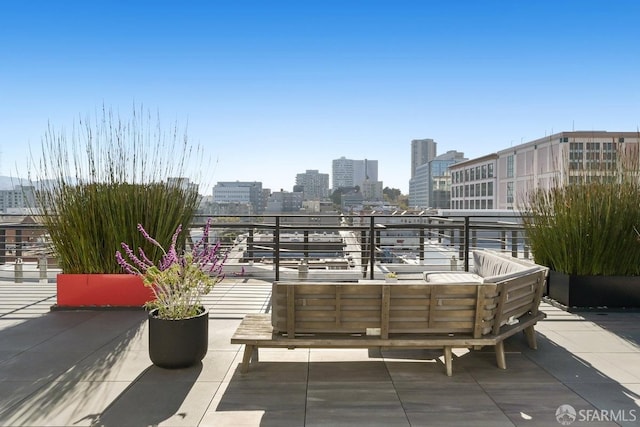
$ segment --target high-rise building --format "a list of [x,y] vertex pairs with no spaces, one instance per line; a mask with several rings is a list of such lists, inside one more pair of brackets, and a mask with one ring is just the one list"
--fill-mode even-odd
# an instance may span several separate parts
[[257,214],[263,213],[266,205],[266,200],[264,200],[264,195],[261,182],[246,182],[237,181],[233,182],[218,182],[213,188],[213,203],[248,203],[252,205],[253,211]]
[[332,188],[334,191],[339,188],[345,188],[357,186],[361,186],[367,179],[370,181],[378,181],[378,160],[353,160],[343,157],[332,161]]
[[35,188],[32,186],[26,186],[16,185],[13,190],[0,190],[0,213],[16,213],[20,211],[26,211],[36,206],[35,193]]
[[427,163],[436,157],[437,147],[437,143],[432,139],[419,139],[411,141],[411,178],[414,178],[416,171],[418,167]]
[[463,153],[453,150],[438,156],[437,156],[426,163],[417,167],[414,176],[410,181],[409,194],[409,206],[419,208],[449,208],[450,190],[451,178],[449,172],[449,167],[456,163],[466,160]]
[[294,191],[302,192],[304,196],[304,200],[323,200],[329,197],[329,174],[325,174],[321,173],[317,170],[308,170],[304,173],[297,174],[296,179],[296,186],[294,187]]

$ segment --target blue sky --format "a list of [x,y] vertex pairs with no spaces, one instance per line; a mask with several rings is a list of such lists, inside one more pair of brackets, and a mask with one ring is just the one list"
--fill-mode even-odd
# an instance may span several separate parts
[[128,116],[134,103],[159,114],[163,124],[184,126],[192,143],[202,145],[210,161],[203,193],[219,180],[257,180],[273,190],[292,190],[296,174],[312,168],[331,174],[331,160],[341,157],[379,160],[379,178],[388,186],[408,191],[411,139],[435,138],[440,153],[455,149],[473,158],[559,131],[580,130],[636,131],[640,123],[640,3],[634,0],[580,1],[333,0],[263,1],[20,1],[0,0],[0,175],[25,176],[29,148],[37,155],[48,124],[68,129],[81,117],[93,116],[104,105]]

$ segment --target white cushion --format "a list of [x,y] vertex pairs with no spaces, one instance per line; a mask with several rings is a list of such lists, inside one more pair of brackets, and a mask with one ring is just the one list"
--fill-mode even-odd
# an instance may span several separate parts
[[484,277],[481,283],[495,283],[513,278],[522,276],[539,271],[541,269],[538,267],[532,267],[530,268],[526,268],[522,270],[500,275]]
[[531,267],[518,262],[512,261],[507,256],[500,256],[487,251],[473,251],[474,267],[474,272],[479,275],[486,278],[487,277],[499,276],[530,269]]
[[477,274],[466,272],[436,272],[434,273],[425,273],[425,280],[430,283],[470,283],[468,282],[483,283],[483,278]]

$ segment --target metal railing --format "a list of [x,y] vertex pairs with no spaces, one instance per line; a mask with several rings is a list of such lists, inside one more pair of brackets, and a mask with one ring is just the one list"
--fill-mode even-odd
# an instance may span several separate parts
[[[231,272],[249,275],[266,275],[277,281],[293,272],[300,277],[322,270],[337,273],[350,273],[352,277],[372,279],[382,271],[415,272],[431,269],[456,269],[468,271],[470,267],[470,252],[478,248],[488,248],[508,253],[513,257],[529,259],[530,255],[525,232],[518,215],[493,215],[483,212],[481,216],[467,215],[461,216],[369,215],[273,215],[251,216],[196,216],[191,231],[192,239],[198,239],[208,218],[212,219],[210,240],[220,240],[229,257],[225,268]],[[56,268],[56,256],[50,248],[47,231],[36,221],[24,221],[25,217],[5,215],[0,225],[0,267],[17,269],[26,264],[36,265],[42,279],[42,270]]]

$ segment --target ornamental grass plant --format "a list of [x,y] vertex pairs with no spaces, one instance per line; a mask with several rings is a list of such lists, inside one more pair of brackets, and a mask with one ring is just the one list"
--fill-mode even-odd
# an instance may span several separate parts
[[[113,255],[120,247],[120,242],[128,242],[136,247],[143,247],[151,259],[160,260],[162,252],[143,238],[132,224],[143,223],[162,245],[168,246],[178,225],[190,226],[199,201],[196,185],[185,185],[185,181],[173,177],[184,177],[193,148],[189,145],[186,135],[180,138],[176,125],[165,132],[158,123],[152,126],[151,116],[133,108],[133,117],[124,120],[104,108],[94,124],[89,120],[80,120],[69,136],[64,131],[58,132],[50,125],[42,140],[42,157],[29,168],[29,178],[35,188],[36,202],[60,266],[64,273],[122,273],[121,269]],[[178,248],[184,248],[186,236],[181,236],[176,243]]]
[[638,180],[637,153],[632,158],[628,152],[623,161],[619,161],[617,170],[584,170],[574,171],[571,183],[557,183],[550,188],[543,188],[530,193],[521,210],[531,249],[536,263],[544,265],[558,272],[571,275],[592,275],[625,276],[640,275],[640,244],[636,230],[640,223],[640,185]]

